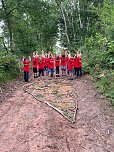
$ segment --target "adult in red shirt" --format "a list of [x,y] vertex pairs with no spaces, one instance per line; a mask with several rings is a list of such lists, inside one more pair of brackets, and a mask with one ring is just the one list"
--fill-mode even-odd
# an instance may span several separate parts
[[23,71],[24,69],[24,81],[27,82],[29,81],[29,77],[30,67],[30,60],[31,60],[29,56],[29,59],[26,59],[24,56],[22,60],[24,66]]

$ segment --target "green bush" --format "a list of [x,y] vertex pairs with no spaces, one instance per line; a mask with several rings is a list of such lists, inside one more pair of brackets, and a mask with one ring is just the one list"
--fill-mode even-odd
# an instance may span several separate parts
[[99,91],[104,94],[107,98],[109,98],[113,106],[114,104],[114,42],[112,41],[106,41],[106,38],[103,38],[102,35],[98,35],[98,34],[93,38],[94,37],[87,38],[86,43],[85,41],[85,46],[83,50],[83,69],[84,73],[89,73],[91,74],[93,78],[92,79],[93,81],[96,85]]
[[10,52],[0,51],[0,83],[8,81],[12,79],[14,79],[18,77],[19,77],[19,76],[21,72],[22,66],[20,60],[16,57],[18,56],[14,55]]
[[98,79],[97,78],[96,85],[101,93],[103,93],[106,97],[110,99],[111,102],[114,106],[114,70],[110,71],[108,69],[106,74],[106,70],[104,76]]

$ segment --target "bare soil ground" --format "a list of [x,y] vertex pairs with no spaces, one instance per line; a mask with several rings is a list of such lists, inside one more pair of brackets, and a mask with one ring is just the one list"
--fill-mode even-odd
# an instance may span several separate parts
[[[75,92],[77,96],[78,104],[78,112],[76,118],[76,123],[72,123],[67,120],[61,115],[57,112],[42,102],[38,102],[34,97],[23,91],[23,89],[27,84],[20,82],[15,82],[9,85],[9,88],[2,87],[2,90],[0,94],[0,139],[0,152],[114,152],[114,110],[109,103],[103,96],[99,94],[91,83],[89,76],[85,76],[81,79],[69,80],[66,79],[67,82],[71,82],[75,88]],[[36,81],[42,81],[37,79],[31,81],[33,83]],[[52,77],[51,84],[55,81]]]

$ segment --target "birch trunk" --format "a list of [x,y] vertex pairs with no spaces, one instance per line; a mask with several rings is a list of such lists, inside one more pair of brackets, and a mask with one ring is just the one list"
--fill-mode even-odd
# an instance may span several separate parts
[[73,11],[74,9],[75,11],[75,7],[73,6],[75,6],[75,2],[73,1],[71,1],[71,10],[72,8],[71,15],[72,27],[73,31],[74,41],[76,40],[76,36],[75,31],[74,24]]
[[82,21],[81,21],[80,8],[80,4],[79,0],[77,0],[77,2],[78,14],[80,25],[81,30],[83,27]]
[[63,8],[63,4],[61,2],[61,7],[60,5],[62,13],[64,21],[65,27],[65,33],[68,43],[70,42],[68,35],[68,30],[66,20]]

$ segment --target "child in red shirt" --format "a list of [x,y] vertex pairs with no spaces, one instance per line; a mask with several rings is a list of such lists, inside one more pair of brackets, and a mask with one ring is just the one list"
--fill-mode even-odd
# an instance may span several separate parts
[[81,77],[82,77],[82,57],[80,52],[79,51],[78,58],[78,76]]
[[48,64],[49,68],[49,76],[53,77],[54,73],[55,61],[53,57],[52,59],[52,55],[50,55],[49,60],[49,66]]
[[79,74],[78,63],[79,58],[77,56],[77,52],[76,55],[74,58],[74,74],[77,78]]
[[41,56],[39,56],[38,61],[38,65],[39,73],[38,77],[42,76],[43,78],[44,74],[44,65],[45,67],[44,58]]
[[62,75],[66,75],[67,63],[65,55],[62,55],[61,60],[61,65]]
[[68,69],[69,77],[71,78],[73,74],[73,58],[71,56],[68,60]]
[[27,59],[23,56],[22,62],[23,62],[24,67],[23,71],[24,69],[24,81],[27,82],[29,81],[29,77],[30,67],[30,60],[31,60],[29,56],[29,59]]
[[34,78],[37,78],[37,73],[38,63],[38,59],[36,55],[35,54],[34,52],[33,55],[32,62],[33,68]]
[[49,59],[47,53],[45,56],[45,70],[47,76],[48,74],[48,67]]
[[70,53],[69,55],[68,51],[66,55],[66,59],[67,71],[67,75],[69,75],[68,66],[68,62]]
[[56,76],[59,77],[59,70],[60,64],[60,60],[59,56],[57,56],[55,61],[56,71]]

